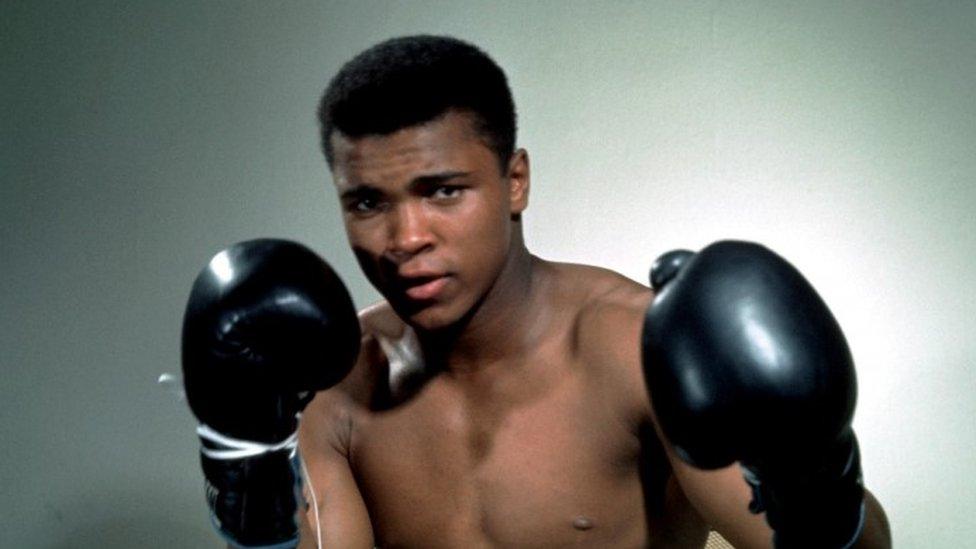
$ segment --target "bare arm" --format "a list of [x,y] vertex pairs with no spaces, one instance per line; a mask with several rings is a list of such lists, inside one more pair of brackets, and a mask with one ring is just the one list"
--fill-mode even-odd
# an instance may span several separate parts
[[308,508],[302,519],[299,547],[305,549],[325,547],[373,548],[373,537],[368,512],[351,471],[348,459],[348,440],[343,440],[343,422],[347,421],[341,404],[342,396],[327,391],[316,396],[303,415],[299,432],[299,445],[306,473],[304,493]]
[[[709,525],[739,549],[772,547],[772,532],[765,520],[764,514],[755,515],[747,510],[752,496],[751,490],[744,480],[738,464],[711,471],[696,469],[680,460],[665,442],[675,476],[687,497]],[[886,516],[880,504],[870,492],[865,491],[866,518],[864,527],[855,547],[860,548],[891,548],[891,534]]]
[[[668,451],[679,482],[706,518],[740,545],[790,547],[846,547],[861,538],[861,546],[888,546],[889,539],[870,539],[882,521],[875,499],[865,502],[857,441],[850,427],[855,402],[854,363],[839,324],[809,282],[781,256],[757,243],[726,240],[711,244],[697,253],[676,250],[660,257],[651,271],[652,284],[663,291],[647,311],[642,344],[644,367],[658,431],[689,462],[705,468],[722,467],[712,475],[695,475]],[[766,508],[764,519],[775,527],[775,534],[745,519],[749,513]],[[725,466],[737,458],[749,464],[749,470]],[[755,492],[755,503],[750,511],[745,505]],[[865,533],[863,519],[873,527]]]
[[[621,382],[616,384],[623,401],[627,401],[640,417],[650,419],[672,466],[677,486],[705,522],[739,549],[772,547],[772,531],[766,522],[764,514],[753,514],[748,509],[753,492],[745,481],[738,463],[712,472],[694,468],[677,457],[669,443],[659,429],[647,391],[642,370],[639,341],[646,307],[650,299],[650,291],[627,289],[616,293],[609,306],[601,307],[598,315],[590,315],[584,331],[583,347],[592,353],[593,361],[601,357],[616,364],[612,370],[621,374]],[[890,528],[882,507],[870,492],[865,491],[865,525],[855,547],[862,548],[886,548],[891,546]]]

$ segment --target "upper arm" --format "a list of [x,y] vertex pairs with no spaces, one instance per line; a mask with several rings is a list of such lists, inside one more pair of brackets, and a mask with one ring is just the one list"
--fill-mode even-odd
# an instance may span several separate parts
[[[752,488],[746,483],[740,466],[737,462],[722,468],[711,470],[698,469],[680,459],[667,439],[661,431],[651,405],[651,421],[664,448],[679,487],[691,504],[709,526],[719,533],[737,549],[762,548],[771,548],[773,532],[765,519],[765,514],[755,514],[748,510],[752,497]],[[881,506],[870,492],[865,489],[865,526],[854,548],[883,548],[892,546],[887,519]]]
[[764,515],[751,513],[748,508],[752,497],[752,490],[745,481],[738,463],[715,470],[704,470],[695,468],[681,460],[673,451],[666,440],[664,444],[673,469],[675,478],[688,500],[706,522],[710,528],[717,531],[735,547],[739,549],[758,548],[767,548],[772,546],[772,531],[766,522]]
[[299,430],[299,446],[304,467],[304,495],[308,507],[302,518],[300,547],[306,548],[325,547],[373,547],[373,537],[368,512],[352,472],[347,455],[347,443],[342,435],[347,416],[341,404],[342,396],[332,391],[326,391],[317,395],[307,408],[302,418]]
[[[738,463],[716,470],[701,470],[684,463],[669,448],[668,453],[674,469],[676,479],[689,500],[711,527],[739,549],[772,547],[772,531],[766,522],[764,514],[753,514],[747,509],[752,497],[752,490],[745,481]],[[886,548],[892,545],[890,529],[884,512],[878,501],[869,491],[865,489],[865,524],[854,548]]]

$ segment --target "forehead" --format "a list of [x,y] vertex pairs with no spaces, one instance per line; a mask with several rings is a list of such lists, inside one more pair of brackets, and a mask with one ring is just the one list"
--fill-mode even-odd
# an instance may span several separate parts
[[417,176],[450,170],[475,171],[495,164],[495,155],[476,131],[472,116],[455,112],[450,112],[432,121],[399,130],[391,134],[349,138],[337,132],[330,137],[334,155],[333,178],[336,185],[340,188],[362,185],[380,186],[385,184],[406,183]]

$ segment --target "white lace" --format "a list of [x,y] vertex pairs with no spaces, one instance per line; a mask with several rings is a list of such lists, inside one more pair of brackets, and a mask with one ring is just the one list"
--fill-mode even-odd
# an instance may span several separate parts
[[296,452],[298,433],[294,432],[283,441],[271,444],[237,439],[225,435],[204,424],[200,424],[196,431],[201,438],[220,445],[225,448],[209,448],[203,445],[200,450],[204,455],[212,459],[223,460],[242,459],[284,450],[290,450],[289,457],[294,457]]

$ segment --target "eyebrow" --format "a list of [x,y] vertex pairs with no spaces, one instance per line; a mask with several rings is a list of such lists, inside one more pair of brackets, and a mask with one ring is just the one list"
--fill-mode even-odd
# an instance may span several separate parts
[[[417,177],[410,181],[407,188],[412,191],[423,188],[445,183],[456,178],[469,175],[472,172],[464,171],[448,171],[438,173],[423,175]],[[351,187],[341,192],[340,197],[343,199],[359,197],[366,193],[374,193],[385,194],[384,191],[375,185],[366,183],[351,186]]]

